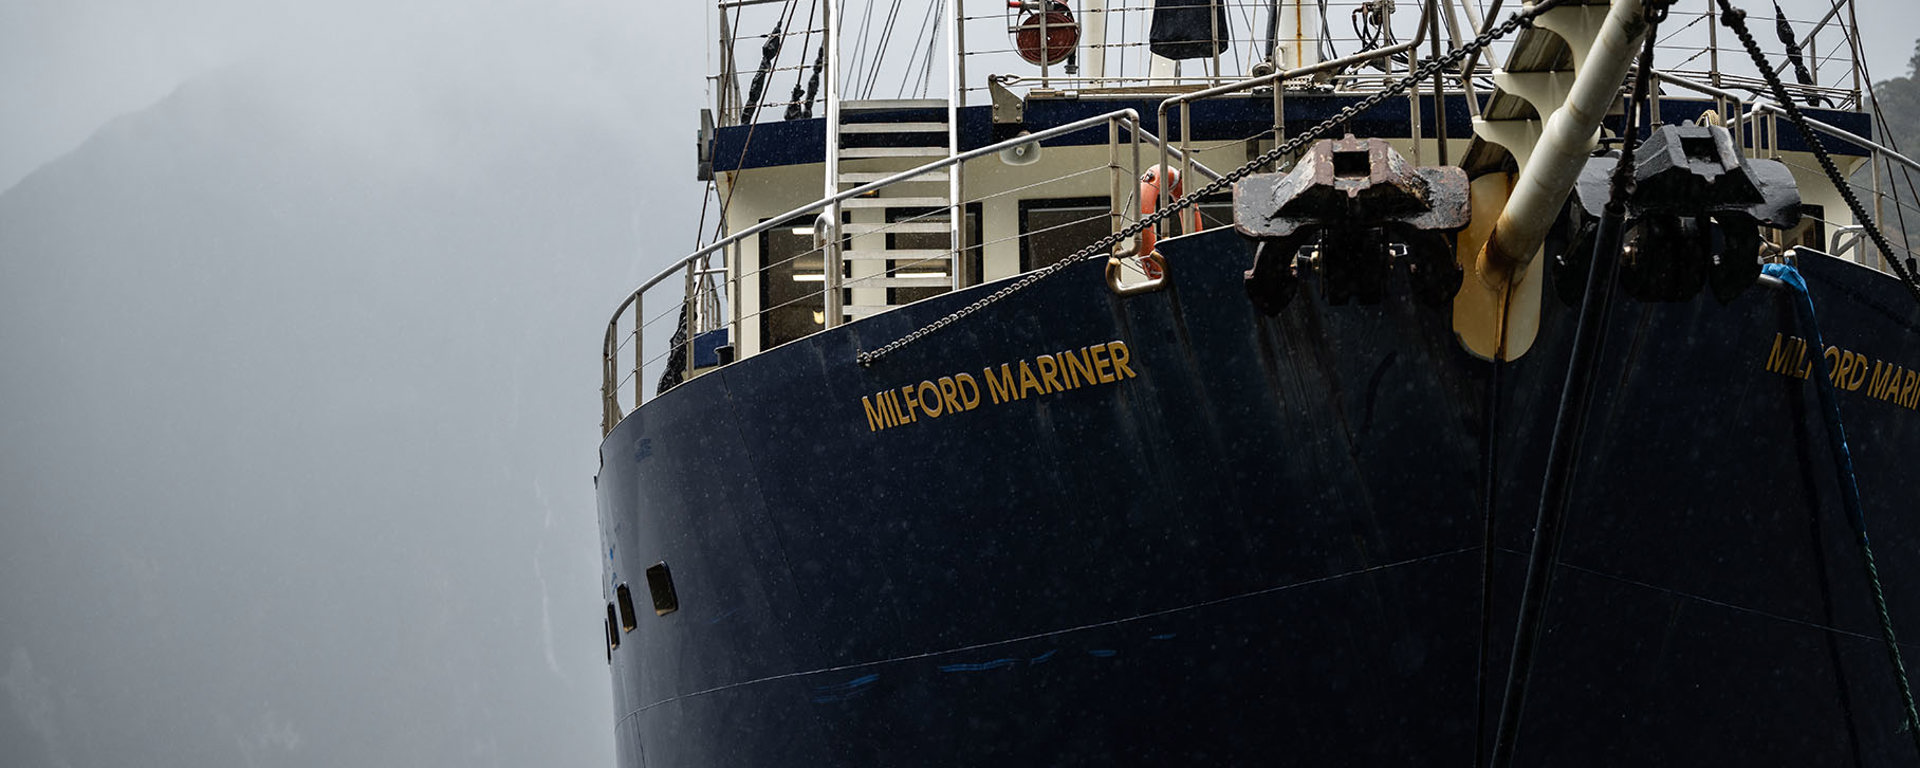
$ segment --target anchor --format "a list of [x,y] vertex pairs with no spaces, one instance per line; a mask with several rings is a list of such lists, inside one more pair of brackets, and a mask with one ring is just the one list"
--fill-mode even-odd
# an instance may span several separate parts
[[[1635,151],[1635,186],[1624,221],[1626,228],[1620,270],[1621,288],[1638,300],[1652,302],[1687,301],[1707,286],[1722,304],[1730,302],[1758,279],[1764,242],[1759,227],[1786,228],[1796,225],[1801,217],[1800,197],[1790,171],[1782,161],[1743,158],[1726,128],[1714,125],[1670,125],[1658,127]],[[1563,301],[1576,305],[1584,288],[1593,229],[1607,202],[1609,177],[1617,149],[1590,158],[1581,173],[1566,215],[1567,245],[1553,261],[1554,282]]]
[[1463,274],[1453,255],[1453,234],[1469,222],[1468,185],[1464,170],[1456,167],[1414,167],[1382,139],[1348,137],[1313,143],[1289,173],[1251,175],[1234,187],[1235,229],[1259,242],[1253,267],[1245,273],[1247,295],[1257,309],[1271,317],[1287,306],[1304,278],[1317,277],[1323,298],[1330,304],[1375,304],[1400,286],[1418,300],[1433,306],[1445,305],[1458,291]]

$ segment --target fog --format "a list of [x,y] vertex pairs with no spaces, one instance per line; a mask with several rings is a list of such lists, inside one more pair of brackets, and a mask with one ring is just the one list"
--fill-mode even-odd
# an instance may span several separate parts
[[[208,0],[173,2],[0,0],[0,766],[610,765],[612,724],[592,479],[597,464],[599,339],[607,314],[631,286],[693,247],[701,199],[692,152],[709,38],[702,3]],[[1876,75],[1901,75],[1912,48],[1910,25],[1889,24],[1899,35],[1872,46]]]
[[658,30],[702,26],[697,7],[657,10],[629,3],[176,3],[165,9],[134,3],[6,5],[0,12],[1,95],[0,326],[0,764],[12,766],[177,765],[610,765],[611,699],[603,649],[594,498],[599,331],[617,297],[692,242],[700,194],[690,150],[701,96],[699,41]]

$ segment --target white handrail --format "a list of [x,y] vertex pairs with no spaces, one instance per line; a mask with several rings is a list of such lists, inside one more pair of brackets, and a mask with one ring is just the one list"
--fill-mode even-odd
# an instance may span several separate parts
[[[603,430],[610,431],[626,413],[618,403],[620,386],[618,356],[622,349],[619,337],[621,320],[631,308],[637,308],[633,331],[634,353],[635,407],[644,401],[645,382],[640,372],[645,364],[642,335],[647,322],[644,317],[644,294],[670,277],[685,272],[691,278],[695,263],[760,233],[785,225],[790,226],[793,219],[922,175],[1022,144],[1032,143],[1106,124],[1114,128],[1124,125],[1132,134],[1136,143],[1142,139],[1164,147],[1164,141],[1141,128],[1138,111],[1131,109],[1119,109],[941,158],[878,180],[836,193],[760,222],[705,245],[663,269],[631,291],[613,312],[607,324],[603,344]],[[1196,164],[1196,168],[1208,177],[1219,178],[1217,172]],[[689,327],[686,342],[690,356],[693,332]],[[730,303],[737,303],[737,297],[730,297]]]

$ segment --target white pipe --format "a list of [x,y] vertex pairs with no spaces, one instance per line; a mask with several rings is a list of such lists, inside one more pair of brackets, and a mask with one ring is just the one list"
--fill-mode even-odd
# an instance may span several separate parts
[[1082,3],[1081,24],[1085,34],[1083,44],[1087,52],[1082,65],[1086,78],[1097,80],[1106,77],[1106,67],[1107,45],[1106,41],[1107,15],[1106,0],[1086,0]]
[[[947,109],[949,157],[958,156],[960,152],[960,113],[965,98],[963,48],[962,37],[965,18],[964,0],[953,0],[953,18],[947,28],[948,68],[947,75],[949,87]],[[950,167],[948,180],[949,228],[951,251],[949,275],[951,288],[957,290],[963,287],[965,271],[962,267],[966,246],[964,235],[964,199],[962,195],[962,165],[957,163]]]
[[1494,274],[1512,267],[1524,267],[1533,259],[1584,166],[1600,123],[1619,92],[1625,77],[1637,58],[1647,28],[1640,0],[1615,0],[1598,32],[1583,68],[1577,72],[1570,92],[1564,103],[1547,119],[1527,165],[1521,171],[1506,205],[1500,214],[1478,259],[1481,274]]
[[1303,68],[1319,62],[1319,27],[1321,20],[1316,10],[1310,12],[1307,7],[1308,0],[1285,0],[1282,5],[1279,33],[1280,44],[1275,56],[1277,69],[1286,70]]
[[841,0],[824,0],[823,41],[827,47],[824,102],[826,113],[824,192],[829,201],[825,212],[827,240],[824,251],[825,284],[823,290],[825,327],[834,328],[843,322],[841,283],[842,268],[840,256],[842,208],[838,196],[839,188],[841,96],[841,30],[844,26]]

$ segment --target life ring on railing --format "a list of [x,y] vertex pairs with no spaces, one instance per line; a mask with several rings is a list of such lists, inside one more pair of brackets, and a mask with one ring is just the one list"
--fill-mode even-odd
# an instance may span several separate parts
[[[1179,172],[1175,169],[1156,166],[1140,176],[1139,196],[1140,204],[1139,213],[1143,216],[1152,214],[1159,206],[1161,188],[1160,171],[1164,170],[1171,182],[1170,191],[1172,199],[1176,201],[1184,194]],[[1154,254],[1157,237],[1154,226],[1141,231],[1141,243],[1137,253],[1141,256],[1143,270],[1150,279],[1162,276],[1159,262],[1145,258]],[[1196,205],[1188,211],[1192,218],[1185,223],[1184,233],[1200,232],[1203,227],[1199,209]]]

